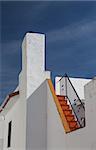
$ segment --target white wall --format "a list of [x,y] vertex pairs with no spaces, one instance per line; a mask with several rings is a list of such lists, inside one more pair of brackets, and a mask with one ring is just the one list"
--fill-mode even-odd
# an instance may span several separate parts
[[4,140],[2,139],[0,139],[0,150],[3,150],[3,144]]
[[4,117],[2,116],[0,116],[0,150],[3,150],[3,143],[4,139],[3,141],[4,135]]
[[50,78],[50,72],[46,71],[45,70],[45,34],[33,33],[27,33],[24,38],[22,45],[22,72],[25,79],[24,83],[26,80],[26,86],[25,84],[26,89],[25,94],[26,92],[26,98],[27,98],[35,91],[38,86],[40,86],[41,82],[42,84],[43,82],[46,78]]
[[0,116],[0,139],[2,139],[4,134],[4,117],[2,116]]
[[[13,96],[15,97],[11,98],[10,103],[10,104],[9,104],[7,104],[4,111],[3,110],[3,115],[5,115],[4,126],[4,150],[25,150],[26,141],[25,140],[25,125],[23,119],[24,118],[27,116],[24,116],[23,110],[24,108],[22,104],[21,105],[22,100],[18,98],[20,97],[18,96]],[[8,137],[8,125],[10,121],[12,121],[12,125],[11,140],[11,147],[9,148],[7,147]],[[15,100],[14,106],[10,108],[11,109],[7,108],[7,105],[9,108],[9,105],[11,105],[11,102],[13,103]],[[7,109],[8,113],[6,111]]]
[[[25,37],[22,44],[22,70],[19,76],[19,82],[20,98],[21,96],[20,100],[22,104],[21,105],[23,108],[23,118],[22,118],[24,129],[25,129],[23,134],[24,136],[23,138],[25,142],[24,143],[26,143],[26,139],[28,134],[27,132],[32,129],[31,128],[27,130],[26,130],[28,123],[27,125],[26,120],[28,116],[31,113],[26,112],[28,108],[27,104],[27,100],[31,98],[30,97],[38,88],[45,80],[45,79],[50,78],[50,73],[49,71],[45,71],[45,36],[44,34],[34,33],[27,33],[25,36]],[[30,144],[29,143],[28,149],[30,146]],[[28,141],[30,143],[30,142],[29,138]],[[26,144],[25,145],[25,147],[27,147]],[[32,107],[34,107],[36,109],[33,105]],[[31,111],[29,110],[28,110],[29,112]],[[30,115],[29,118],[31,117]],[[36,102],[36,99],[35,100]]]
[[26,134],[26,138],[27,142],[26,146],[26,150],[47,150],[47,81],[44,81],[36,91],[31,95],[27,101],[27,119]]
[[56,95],[60,95],[60,81],[61,77],[55,77],[55,89]]
[[84,86],[90,81],[92,80],[90,79],[76,78],[70,78],[71,81],[76,90],[76,91],[78,94],[80,98],[81,99],[85,99],[84,94]]
[[[90,79],[76,78],[69,78],[71,81],[76,91],[80,98],[81,99],[85,99],[84,96],[84,85],[85,85],[90,81],[92,80]],[[65,78],[62,78],[59,83],[58,81],[60,78],[61,77],[56,77],[55,82],[56,94],[58,95],[59,92],[61,96],[62,95],[65,95],[65,91],[66,89],[64,85],[62,88],[63,83],[65,86]]]
[[[48,98],[47,111],[48,112],[47,115],[47,149],[50,150],[96,150],[96,115],[95,117],[96,111],[96,104],[95,106],[96,101],[90,105],[89,100],[90,99],[86,99],[86,118],[90,118],[86,120],[86,127],[75,131],[70,133],[66,134],[65,133],[63,126],[61,122],[60,117],[55,104],[54,101],[52,94],[48,85],[48,90],[47,94]],[[92,89],[93,92],[91,92],[96,94],[96,86],[94,86],[94,90]],[[89,87],[89,91],[87,90],[86,92],[90,94],[91,89]],[[96,96],[94,96],[94,100],[96,100]],[[91,102],[93,102],[92,100]],[[88,94],[87,95],[88,97]]]
[[91,143],[90,146],[92,150],[96,150],[96,79],[93,79],[92,81],[88,83],[85,87],[85,91],[86,105],[86,117],[87,125],[86,123],[87,131],[88,143]]
[[49,85],[47,83],[47,150],[66,150],[66,146],[65,148],[66,143],[65,138],[65,134],[63,126],[58,112],[56,106],[51,92],[50,89]]

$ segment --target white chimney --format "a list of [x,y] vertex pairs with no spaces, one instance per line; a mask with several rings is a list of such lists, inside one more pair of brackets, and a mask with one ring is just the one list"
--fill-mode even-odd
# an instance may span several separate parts
[[49,71],[45,71],[45,36],[44,34],[34,33],[27,33],[24,38],[22,45],[22,72],[23,82],[25,82],[24,86],[27,98],[37,89],[40,85],[41,84],[43,83],[45,79],[49,79],[50,77],[50,73]]

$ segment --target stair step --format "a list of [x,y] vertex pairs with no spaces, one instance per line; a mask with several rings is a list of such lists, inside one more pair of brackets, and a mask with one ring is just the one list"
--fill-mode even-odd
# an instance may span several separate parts
[[77,122],[78,121],[69,121],[68,123],[70,128],[75,128],[76,127],[77,128],[78,127]]
[[63,110],[63,111],[66,116],[72,114],[72,110]]
[[67,101],[65,100],[59,101],[60,103],[60,105],[67,105]]
[[75,127],[70,127],[71,131],[73,131],[80,128],[78,126],[77,124]]
[[62,108],[64,110],[70,110],[70,109],[69,105],[63,105]]
[[66,98],[63,96],[57,96],[59,100],[64,100]]
[[68,104],[66,99],[65,96],[63,96],[57,95],[58,100],[61,106],[64,113],[69,126],[70,130],[73,131],[77,129],[79,129],[79,127],[77,121],[75,119],[74,115],[72,113],[72,109],[71,109],[69,104]]
[[67,115],[66,117],[67,121],[75,121],[74,115]]

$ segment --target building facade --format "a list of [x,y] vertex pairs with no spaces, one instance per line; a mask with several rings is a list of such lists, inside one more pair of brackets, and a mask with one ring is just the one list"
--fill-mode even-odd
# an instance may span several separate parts
[[15,91],[6,97],[3,103],[0,107],[0,150],[96,150],[96,131],[95,127],[96,119],[95,115],[96,109],[96,82],[95,78],[91,79],[69,78],[66,74],[65,77],[56,77],[55,82],[55,89],[52,83],[51,78],[50,71],[45,71],[45,35],[37,33],[27,33],[24,38],[22,45],[22,69],[18,78],[19,82],[18,86]]

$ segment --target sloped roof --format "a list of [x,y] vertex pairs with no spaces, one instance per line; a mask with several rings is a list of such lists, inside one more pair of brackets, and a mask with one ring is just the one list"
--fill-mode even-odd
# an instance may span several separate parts
[[19,91],[16,91],[8,95],[3,103],[0,107],[0,113],[1,113],[7,104],[9,102],[11,98],[17,95],[19,95]]

